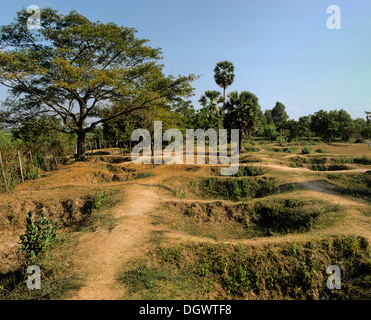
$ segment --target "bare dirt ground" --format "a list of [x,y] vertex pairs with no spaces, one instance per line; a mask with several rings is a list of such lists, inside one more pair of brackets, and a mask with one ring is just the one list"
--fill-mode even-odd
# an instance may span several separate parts
[[76,269],[83,271],[85,275],[85,282],[83,288],[71,299],[79,299],[86,300],[93,299],[108,300],[121,299],[125,293],[125,289],[116,282],[117,274],[125,263],[137,257],[142,255],[145,250],[149,232],[153,226],[149,215],[154,209],[158,203],[157,188],[138,184],[131,184],[129,188],[125,188],[125,198],[121,204],[114,209],[113,216],[118,219],[125,218],[111,230],[98,230],[93,233],[86,234],[75,249],[75,253],[81,258],[77,261]]
[[[74,193],[79,192],[80,188],[117,186],[123,193],[123,200],[112,209],[113,218],[117,219],[112,227],[100,229],[82,234],[73,249],[73,265],[70,271],[79,274],[84,280],[80,290],[68,298],[76,300],[103,299],[107,300],[128,299],[128,293],[118,278],[124,266],[145,255],[149,248],[149,241],[152,230],[160,230],[153,225],[153,213],[163,202],[170,201],[193,202],[214,202],[207,200],[178,199],[170,192],[159,185],[165,180],[177,177],[181,174],[192,176],[196,174],[182,170],[187,166],[163,165],[151,168],[155,175],[141,180],[136,180],[125,182],[112,182],[107,183],[99,181],[92,175],[92,171],[101,169],[100,164],[93,161],[85,163],[75,163],[53,173],[49,176],[33,181],[28,181],[0,199],[0,206],[6,207],[10,203],[26,199],[32,199],[43,193],[46,198],[50,197],[57,192]],[[280,164],[277,158],[271,159],[265,154],[261,154],[262,166],[281,173],[291,173],[290,182],[299,184],[305,189],[298,192],[304,193],[307,198],[320,199],[343,206],[347,213],[346,217],[330,228],[304,234],[292,234],[284,236],[224,241],[228,243],[236,242],[250,244],[295,241],[319,237],[326,234],[337,234],[340,229],[342,234],[354,234],[355,231],[366,238],[371,242],[371,218],[360,215],[358,208],[368,205],[350,197],[345,197],[337,192],[335,186],[325,180],[314,179],[310,175],[311,171],[306,168],[292,168],[284,164]],[[21,225],[12,229],[6,228],[3,222],[0,246],[0,252],[4,258],[1,266],[3,270],[9,261],[5,261],[17,244],[19,234],[21,229]],[[166,235],[169,241],[216,242],[211,238],[192,236],[183,232],[177,232],[167,229]],[[209,172],[207,166],[201,166],[197,175],[207,176]],[[343,172],[366,172],[369,168],[360,167],[353,170],[348,170]],[[117,156],[117,152],[113,150],[110,156]],[[126,166],[129,162],[122,162],[120,166]]]

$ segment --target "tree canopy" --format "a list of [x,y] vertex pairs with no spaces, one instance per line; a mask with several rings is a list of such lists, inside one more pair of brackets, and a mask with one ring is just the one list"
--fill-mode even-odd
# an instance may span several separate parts
[[[146,110],[154,106],[165,106],[181,96],[188,97],[194,93],[190,83],[198,77],[194,75],[182,76],[166,76],[163,72],[163,66],[157,62],[161,59],[161,50],[147,45],[148,40],[137,38],[135,29],[121,26],[111,23],[91,22],[85,17],[72,10],[68,15],[60,15],[57,10],[48,7],[41,10],[41,28],[37,30],[27,29],[27,19],[29,15],[25,9],[18,12],[14,22],[0,28],[0,83],[9,89],[9,96],[3,106],[1,121],[11,123],[26,122],[43,115],[61,118],[64,128],[53,127],[53,129],[78,134],[77,159],[84,159],[86,134],[92,131],[100,124],[129,113],[140,110]],[[107,108],[111,112],[104,112]]]
[[236,129],[240,129],[240,151],[242,148],[242,135],[249,135],[254,134],[258,130],[259,126],[259,117],[261,109],[259,103],[257,96],[252,93],[247,91],[243,91],[238,94],[238,91],[234,91],[228,94],[228,100],[225,105],[226,109],[225,124],[227,128]]
[[234,81],[235,76],[234,73],[234,66],[232,62],[226,61],[222,61],[217,63],[214,69],[214,79],[217,84],[222,88],[223,88],[223,97],[225,100],[225,91]]

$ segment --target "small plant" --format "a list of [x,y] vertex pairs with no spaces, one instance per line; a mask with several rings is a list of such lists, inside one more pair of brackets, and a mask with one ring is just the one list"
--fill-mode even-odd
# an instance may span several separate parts
[[302,148],[302,154],[310,154],[312,151],[312,147],[309,145],[305,146]]
[[286,148],[285,147],[284,152],[289,153],[294,153],[295,152],[297,148],[295,147],[289,147],[291,148]]
[[50,220],[45,217],[45,208],[43,208],[40,216],[38,220],[36,220],[34,214],[30,211],[26,220],[26,229],[25,233],[20,236],[21,244],[22,244],[21,249],[25,254],[27,259],[31,259],[35,257],[40,253],[44,251],[52,242],[55,238],[59,222],[58,220],[53,224]]
[[315,152],[320,153],[327,153],[327,151],[320,148],[318,149],[316,149]]
[[92,214],[94,210],[100,210],[104,208],[107,203],[107,196],[105,191],[101,193],[97,193],[93,196],[87,196],[85,199],[84,204],[82,209],[82,213],[90,215]]
[[279,146],[286,146],[287,144],[287,140],[285,136],[283,136],[279,135],[276,140],[276,141]]
[[176,194],[176,196],[180,199],[184,199],[186,197],[186,193],[184,191],[182,194],[181,189],[177,189]]
[[12,224],[14,220],[17,215],[17,213],[15,212],[11,212],[8,216],[9,224]]

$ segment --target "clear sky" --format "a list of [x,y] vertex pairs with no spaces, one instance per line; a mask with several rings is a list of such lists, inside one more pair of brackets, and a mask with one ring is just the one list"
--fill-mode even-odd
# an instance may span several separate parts
[[[186,0],[88,0],[49,0],[13,0],[2,2],[0,13],[0,25],[8,24],[14,19],[17,10],[30,5],[37,5],[42,8],[48,5],[67,15],[70,10],[75,10],[93,21],[112,22],[137,29],[139,37],[149,39],[151,46],[162,48],[165,73],[175,75],[198,74],[202,77],[193,83],[196,90],[192,99],[196,109],[199,108],[198,99],[205,90],[220,90],[213,80],[213,70],[217,61],[230,60],[235,66],[235,82],[226,92],[247,90],[252,92],[258,96],[262,110],[273,108],[277,100],[283,103],[290,117],[295,119],[322,109],[330,110],[343,108],[351,114],[353,118],[360,117],[365,118],[365,111],[371,111],[371,0],[365,0]],[[341,10],[341,30],[328,30],[326,23],[329,15],[326,8],[331,5],[338,5]],[[4,99],[6,95],[4,89],[0,89],[0,100]]]

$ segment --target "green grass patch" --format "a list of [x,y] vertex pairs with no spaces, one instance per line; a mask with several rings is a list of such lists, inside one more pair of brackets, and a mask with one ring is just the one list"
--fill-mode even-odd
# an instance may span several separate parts
[[[361,237],[347,236],[334,236],[325,239],[299,243],[295,242],[291,243],[274,244],[257,247],[238,244],[185,244],[170,247],[162,245],[155,248],[149,255],[147,260],[136,265],[131,269],[122,274],[121,279],[128,288],[132,298],[139,299],[285,299],[347,300],[371,299],[371,270],[370,249],[367,240]],[[341,290],[328,290],[326,283],[329,276],[326,272],[328,266],[339,263],[341,267]]]

